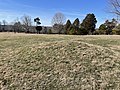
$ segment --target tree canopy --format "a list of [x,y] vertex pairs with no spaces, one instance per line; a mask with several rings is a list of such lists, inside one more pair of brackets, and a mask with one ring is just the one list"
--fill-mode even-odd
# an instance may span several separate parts
[[56,13],[53,18],[52,21],[52,25],[57,24],[63,25],[65,23],[66,19],[66,18],[63,13],[59,13],[61,12],[57,13]]
[[87,14],[87,15],[81,24],[81,28],[87,31],[87,34],[93,34],[93,33],[95,30],[96,25],[97,21],[94,14]]

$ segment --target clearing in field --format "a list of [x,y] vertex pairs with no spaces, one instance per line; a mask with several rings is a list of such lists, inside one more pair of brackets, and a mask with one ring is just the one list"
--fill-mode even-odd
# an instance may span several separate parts
[[120,36],[72,36],[66,35],[68,36],[62,35],[34,35],[22,34],[4,33],[0,33],[0,89],[3,90],[24,90],[22,89],[29,90],[119,90],[120,88]]

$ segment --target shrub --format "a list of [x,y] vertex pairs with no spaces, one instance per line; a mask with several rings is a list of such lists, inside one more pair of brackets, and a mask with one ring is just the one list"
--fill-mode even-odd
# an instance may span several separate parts
[[52,34],[52,30],[50,28],[48,31],[48,34]]
[[113,29],[112,32],[112,34],[116,35],[120,35],[120,30],[118,29]]

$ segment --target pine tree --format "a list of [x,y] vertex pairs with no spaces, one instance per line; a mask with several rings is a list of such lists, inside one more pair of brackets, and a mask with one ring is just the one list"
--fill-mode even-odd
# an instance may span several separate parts
[[75,27],[79,27],[80,23],[79,19],[78,18],[74,20],[76,21],[73,22],[73,24]]
[[69,20],[67,20],[65,27],[65,33],[68,34],[70,26],[71,26],[71,21]]
[[77,17],[73,23],[73,26],[75,34],[80,34],[80,30],[79,32],[80,28],[79,30],[80,22],[78,18]]
[[81,27],[84,31],[85,30],[86,33],[87,31],[87,34],[93,34],[93,33],[95,30],[96,25],[97,21],[94,14],[87,14],[87,15],[83,21],[81,25]]

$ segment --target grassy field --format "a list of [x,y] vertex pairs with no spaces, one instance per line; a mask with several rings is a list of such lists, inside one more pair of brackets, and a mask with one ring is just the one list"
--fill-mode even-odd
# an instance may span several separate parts
[[22,34],[4,33],[0,33],[0,90],[120,90],[120,36],[102,36],[104,35],[98,36],[85,36],[53,35],[36,35]]

